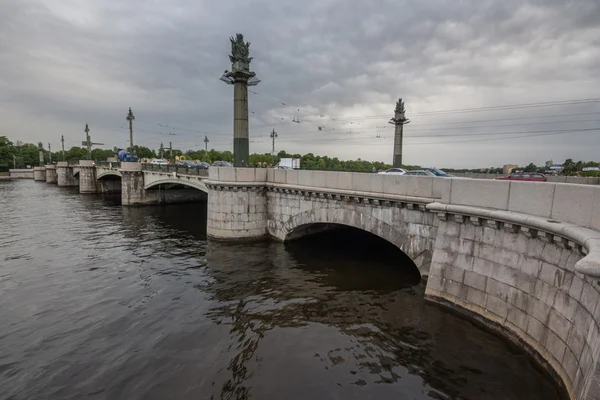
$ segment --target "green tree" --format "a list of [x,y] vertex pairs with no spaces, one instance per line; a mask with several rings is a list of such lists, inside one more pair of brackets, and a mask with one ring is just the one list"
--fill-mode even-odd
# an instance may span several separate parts
[[528,172],[535,172],[539,169],[538,168],[535,164],[531,163],[524,168],[523,167],[523,171]]
[[12,141],[11,141],[5,136],[0,136],[0,171],[4,171],[8,169],[13,166],[14,156],[16,152]]
[[574,159],[568,158],[563,164],[563,172],[566,174],[568,174],[575,171],[576,165],[573,160]]
[[78,160],[83,160],[87,159],[87,149],[82,147],[77,147],[75,146],[70,148],[70,149],[65,151],[65,160],[71,163],[74,163],[80,161]]
[[[99,149],[93,149],[91,152],[91,159],[97,161],[105,161],[110,157],[115,157],[116,155],[114,151],[113,150]],[[86,154],[87,156],[87,152],[86,150]]]
[[149,158],[147,159],[157,158],[157,155],[155,151],[149,148],[144,146],[134,145],[133,148],[138,158]]

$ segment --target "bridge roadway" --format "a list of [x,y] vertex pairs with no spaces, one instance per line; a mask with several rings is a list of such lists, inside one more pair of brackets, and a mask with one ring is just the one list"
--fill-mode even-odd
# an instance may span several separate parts
[[[155,194],[185,187],[207,201],[207,234],[216,240],[251,240],[269,237],[284,242],[340,225],[350,226],[370,232],[394,244],[411,258],[427,281],[425,293],[427,300],[452,308],[496,330],[526,350],[564,386],[571,400],[600,399],[596,374],[600,348],[600,186],[559,183],[516,182],[473,179],[400,176],[320,171],[295,171],[240,168],[211,168],[207,177],[180,170],[147,170],[137,163],[102,166],[84,162],[79,164],[79,188],[81,193],[120,189],[124,206],[184,200],[180,197],[169,198]],[[58,165],[58,184],[65,169],[72,168]]]

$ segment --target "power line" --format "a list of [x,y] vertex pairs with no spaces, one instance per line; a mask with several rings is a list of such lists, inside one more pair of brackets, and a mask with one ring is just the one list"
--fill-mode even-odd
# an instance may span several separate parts
[[[474,120],[466,121],[466,122],[471,123],[497,122],[498,121],[521,120],[527,119],[546,118],[571,117],[569,116],[595,115],[600,115],[600,111],[598,112],[579,113],[561,114],[550,115],[536,116],[520,117],[502,118],[496,119]],[[465,123],[465,121],[450,121],[448,122],[444,122],[424,124],[416,124],[411,127],[419,126],[417,127],[426,126],[443,125],[456,124],[460,124]]]
[[[435,135],[406,136],[412,138],[440,138],[447,137],[470,136],[493,136],[502,135],[504,137],[483,139],[471,139],[466,141],[477,140],[487,140],[510,139],[515,137],[507,137],[507,135],[528,134],[533,134],[533,136],[552,134],[564,134],[574,132],[596,131],[600,130],[600,128],[590,128],[588,129],[564,130],[527,131],[515,132],[505,132],[466,134]],[[284,138],[279,139],[283,142],[288,143],[304,143],[313,142],[313,143],[342,140],[346,141],[353,140],[364,140],[377,139],[373,137],[362,137],[360,138],[335,138],[315,140],[287,140]],[[464,142],[462,141],[454,141],[450,142],[437,142],[433,143],[429,142],[423,144],[454,143]]]
[[[598,115],[598,113],[591,112],[589,113],[575,113],[555,115],[518,117],[510,118],[495,119],[471,121],[453,121],[444,123],[422,124],[413,125],[410,132],[432,130],[469,129],[477,129],[485,127],[494,127],[532,125],[550,123],[562,123],[593,122],[597,120],[587,120],[536,122],[517,124],[507,124],[483,126],[476,126],[450,127],[434,129],[430,128],[424,129],[414,129],[422,126],[459,124],[468,123],[477,123],[498,121],[543,118],[550,118],[570,116],[591,115]],[[350,128],[327,128],[312,121],[306,121],[305,123],[313,124],[318,126],[318,133],[312,130],[296,131],[292,134],[313,133],[320,136],[325,132],[342,131]],[[177,126],[155,123],[157,126],[191,132],[201,133],[206,135],[208,132],[204,130],[199,130]],[[377,128],[362,129],[356,132],[352,132],[352,127],[348,133],[357,134],[372,132],[378,132],[385,127],[375,127]],[[142,131],[154,135],[176,135],[175,133],[171,133]],[[283,122],[278,124],[270,124],[262,126],[251,127],[252,131],[257,130],[266,126],[283,125]],[[212,136],[230,136],[230,133],[211,133]],[[253,136],[253,138],[260,138],[264,136]],[[287,106],[291,105],[281,102]],[[533,104],[543,104],[541,103],[530,103]],[[251,92],[258,94],[252,90]],[[387,125],[385,128],[389,128]]]
[[[559,135],[564,134],[568,132],[555,132],[553,133],[547,133],[531,135],[525,135],[509,137],[494,138],[476,139],[462,140],[458,141],[438,142],[407,143],[403,145],[429,145],[450,144],[457,143],[480,142],[498,140],[507,140],[521,138],[526,138],[542,136]],[[587,131],[600,131],[600,129],[591,129],[587,130],[580,130],[568,131],[571,133],[577,133]],[[365,146],[361,143],[351,143],[345,145],[352,146]],[[389,143],[377,143],[375,144],[371,144],[371,146],[377,146],[382,145],[389,146]]]
[[[441,128],[411,129],[410,132],[440,131],[464,129],[473,129],[503,127],[525,126],[564,123],[600,122],[600,120],[596,119],[594,120],[584,120],[562,121],[554,121],[540,122],[516,124],[501,124],[481,126],[467,126],[455,127]],[[498,132],[496,133],[481,133],[438,135],[414,135],[408,134],[404,137],[426,137],[449,136],[487,135],[519,133],[521,132]],[[339,128],[338,131],[342,135],[368,133],[376,133],[381,131],[381,129],[374,129],[362,130],[355,132],[343,132]],[[310,134],[312,133],[319,136],[322,136],[322,130],[317,132],[313,131],[298,131],[287,133],[297,135],[303,133]],[[341,136],[339,139],[347,139],[349,138]]]
[[[576,105],[581,104],[596,103],[600,102],[600,98],[590,98],[586,99],[579,99],[529,103],[523,103],[503,105],[472,108],[452,109],[427,111],[411,113],[411,116],[422,115],[434,115],[451,114],[472,112],[493,111],[510,110],[514,109],[546,107],[564,105]],[[339,120],[353,120],[361,118],[363,119],[388,117],[392,114],[349,117],[340,118],[328,117],[322,114],[318,114],[307,111],[302,111],[306,113],[316,115],[330,119]],[[282,105],[297,108],[300,112],[300,108],[284,102],[273,97],[261,94],[254,91],[250,91],[251,93],[268,98]]]

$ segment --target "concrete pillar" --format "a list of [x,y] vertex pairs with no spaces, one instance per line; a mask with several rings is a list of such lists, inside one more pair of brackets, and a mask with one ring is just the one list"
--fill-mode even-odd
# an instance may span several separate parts
[[158,190],[150,190],[148,191],[144,189],[144,174],[142,170],[142,164],[137,162],[121,162],[121,167],[119,170],[122,176],[121,182],[122,188],[121,186],[122,206],[133,206],[154,203],[158,203],[160,191]]
[[34,167],[33,172],[33,176],[35,181],[46,181],[46,168],[42,166],[38,167]]
[[249,167],[249,136],[248,113],[248,96],[247,79],[238,72],[234,86],[234,167]]
[[210,238],[224,240],[248,240],[261,238],[267,236],[267,197],[263,187],[226,187],[222,188],[214,187],[209,189],[208,204],[207,234]]
[[78,179],[75,178],[73,174],[73,167],[69,166],[68,162],[58,162],[56,166],[57,172],[57,183],[59,187],[71,187],[78,186]]
[[90,160],[79,160],[79,193],[96,193],[96,170],[94,161]]
[[207,219],[207,235],[213,239],[228,240],[245,240],[261,238],[267,236],[267,198],[265,186],[268,171],[262,169],[228,168],[210,167],[209,172],[209,180],[205,182],[208,188]]
[[45,166],[46,170],[46,183],[50,183],[55,184],[57,183],[57,172],[56,165],[50,164],[52,165],[47,165]]
[[394,145],[393,162],[393,167],[401,168],[402,164],[402,155],[403,133],[403,124],[396,124],[395,127]]

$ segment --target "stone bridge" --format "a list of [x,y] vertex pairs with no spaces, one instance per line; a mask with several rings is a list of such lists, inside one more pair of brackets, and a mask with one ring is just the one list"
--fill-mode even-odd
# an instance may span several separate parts
[[399,268],[417,268],[426,279],[425,295],[428,300],[458,311],[499,332],[530,353],[565,389],[572,400],[600,399],[595,376],[600,350],[600,185],[497,181],[491,180],[382,175],[339,172],[233,168],[211,168],[207,177],[183,171],[146,170],[138,163],[98,166],[90,162],[80,162],[78,180],[73,179],[75,167],[57,165],[58,183],[77,180],[81,194],[120,190],[124,206],[196,200],[207,200],[207,234],[215,240],[255,240],[269,237],[284,242],[319,232],[345,225],[369,232],[395,245],[413,260],[415,267],[399,261]]
[[498,331],[526,350],[564,386],[571,399],[597,398],[598,383],[594,379],[600,348],[600,294],[598,284],[600,276],[600,187],[595,185],[519,182],[348,173],[341,172],[211,168],[206,185],[209,189],[208,210],[208,236],[219,240],[253,239],[267,237],[287,241],[340,225],[350,226],[370,232],[392,243],[413,259],[423,276],[427,276],[426,295],[427,299],[463,313]]
[[[151,166],[138,163],[105,163],[97,164],[93,161],[83,160],[76,165],[60,162],[56,165],[58,186],[79,186],[79,193],[122,193],[122,205],[131,206],[156,203],[174,203],[191,201],[206,200],[208,190],[204,182],[207,178],[207,171],[170,166]],[[47,170],[52,166],[41,167]]]

